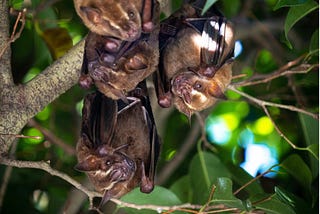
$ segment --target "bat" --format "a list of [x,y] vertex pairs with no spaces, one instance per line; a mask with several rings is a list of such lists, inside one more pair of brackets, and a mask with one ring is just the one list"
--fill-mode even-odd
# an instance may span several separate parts
[[134,41],[126,41],[113,37],[100,35],[93,32],[90,32],[86,38],[85,51],[79,82],[80,86],[84,88],[88,88],[93,84],[105,95],[114,99],[126,99],[126,93],[134,89],[136,85],[156,70],[159,59],[158,43],[159,23],[159,4],[154,1],[152,15],[153,30],[149,33],[142,33],[138,39]]
[[136,89],[130,92],[127,97],[128,103],[123,102],[121,99],[117,101],[107,97],[98,91],[94,93],[87,95],[84,102],[82,121],[81,136],[77,144],[77,153],[78,163],[75,167],[75,169],[86,173],[96,190],[104,194],[99,206],[101,206],[112,198],[118,198],[125,194],[139,185],[141,192],[148,193],[152,191],[154,187],[154,180],[155,170],[160,148],[160,141],[156,129],[155,123],[146,89],[145,82],[141,82]]
[[154,81],[159,105],[163,107],[168,107],[174,104],[177,109],[189,117],[196,111],[200,111],[210,107],[219,99],[224,98],[224,92],[232,77],[232,69],[234,42],[234,31],[231,23],[229,22],[214,8],[210,10],[202,16],[199,1],[193,5],[189,4],[183,5],[181,9],[176,12],[160,24],[160,33],[159,37],[160,49],[160,60],[159,67],[154,76]]
[[134,41],[139,38],[142,32],[151,32],[153,29],[152,15],[153,5],[153,0],[74,0],[74,5],[77,13],[84,23],[89,30],[99,35],[109,36],[117,38],[121,40],[130,41]]

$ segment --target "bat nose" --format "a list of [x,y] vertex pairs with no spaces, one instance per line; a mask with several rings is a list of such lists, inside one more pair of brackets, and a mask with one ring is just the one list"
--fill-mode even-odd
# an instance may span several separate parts
[[130,27],[128,31],[127,30],[127,34],[130,39],[131,40],[133,41],[139,38],[140,36],[140,31],[138,30],[134,27]]

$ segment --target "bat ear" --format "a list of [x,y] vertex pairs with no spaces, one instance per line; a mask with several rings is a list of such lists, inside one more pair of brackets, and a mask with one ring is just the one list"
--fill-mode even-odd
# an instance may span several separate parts
[[96,24],[99,23],[101,23],[101,16],[100,12],[101,13],[98,9],[90,7],[86,7],[82,6],[84,7],[80,7],[81,11],[83,11],[87,18],[89,20]]
[[88,158],[83,161],[79,162],[74,168],[79,171],[83,172],[87,172],[94,171],[99,169],[98,160],[97,162],[97,157],[90,155]]

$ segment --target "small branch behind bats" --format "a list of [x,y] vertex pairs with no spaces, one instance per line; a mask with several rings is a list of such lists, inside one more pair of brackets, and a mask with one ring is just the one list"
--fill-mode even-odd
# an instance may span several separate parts
[[29,125],[36,128],[40,130],[46,138],[48,140],[52,143],[63,149],[67,154],[71,155],[75,155],[75,149],[71,146],[65,143],[59,138],[50,131],[47,129],[43,127],[33,119],[32,119],[28,122],[28,126]]
[[7,136],[11,136],[17,138],[21,138],[34,139],[38,140],[42,138],[39,136],[27,136],[20,134],[10,134],[0,133],[0,135]]
[[[9,46],[12,43],[17,39],[19,38],[24,28],[25,24],[25,19],[26,11],[28,11],[24,8],[23,10],[19,12],[14,25],[13,30],[10,37],[8,42],[6,42],[4,46],[0,52],[0,60],[6,50]],[[18,32],[15,31],[17,31],[18,23],[21,22],[21,24],[20,28]]]
[[[262,108],[271,121],[274,127],[280,136],[281,137],[294,149],[299,150],[307,150],[308,152],[308,148],[297,147],[291,140],[287,138],[276,124],[272,118],[267,108],[267,106],[277,107],[280,108],[302,113],[310,116],[317,120],[319,120],[319,115],[314,113],[309,112],[305,110],[298,108],[294,106],[288,105],[279,104],[261,100],[245,93],[237,89],[232,85],[229,85],[228,88],[229,89],[241,95],[251,101],[255,103]],[[314,155],[312,152],[311,153]]]
[[233,85],[237,87],[242,86],[250,86],[264,83],[268,83],[274,79],[284,76],[294,74],[303,74],[307,73],[313,69],[314,68],[320,66],[317,64],[308,64],[302,63],[302,60],[306,58],[306,55],[302,55],[296,59],[289,62],[281,67],[277,70],[269,74],[257,74],[243,81],[233,83]]
[[319,118],[318,114],[312,113],[302,109],[298,108],[294,106],[289,105],[285,105],[276,103],[269,102],[267,101],[261,100],[243,92],[237,89],[236,89],[234,85],[229,85],[228,88],[229,89],[252,101],[258,105],[262,107],[263,106],[269,106],[276,107],[289,110],[292,111],[299,112],[310,116],[314,118],[315,119],[319,120]]
[[164,183],[167,179],[176,169],[181,163],[184,159],[188,153],[190,151],[197,141],[196,140],[198,136],[201,126],[197,123],[193,123],[192,127],[189,129],[191,130],[188,135],[185,139],[184,145],[180,147],[173,159],[160,170],[162,171],[158,173],[157,183],[160,184]]

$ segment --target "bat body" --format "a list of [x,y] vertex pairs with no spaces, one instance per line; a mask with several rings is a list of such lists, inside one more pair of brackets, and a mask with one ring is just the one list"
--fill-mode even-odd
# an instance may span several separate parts
[[102,35],[114,37],[122,40],[129,41],[134,41],[140,37],[141,32],[151,32],[153,28],[152,15],[152,0],[74,0],[75,9],[77,13],[89,30],[97,34]]
[[84,102],[81,137],[77,144],[77,151],[78,163],[75,168],[86,173],[96,190],[104,194],[101,203],[102,205],[111,198],[118,198],[139,185],[141,191],[147,193],[152,191],[154,186],[154,178],[156,163],[159,152],[160,143],[158,137],[152,113],[148,98],[143,89],[137,87],[130,95],[127,99],[129,103],[126,103],[121,100],[115,101],[105,96],[99,92],[87,95]]
[[158,43],[159,23],[159,5],[157,2],[153,2],[152,15],[153,30],[149,33],[142,33],[139,38],[134,41],[126,41],[109,36],[105,36],[90,32],[86,39],[85,51],[81,75],[79,82],[81,87],[88,88],[93,84],[105,95],[114,99],[125,99],[126,93],[134,89],[136,85],[156,70],[159,59]]
[[209,11],[203,17],[200,15],[201,11],[195,5],[185,4],[182,8],[169,17],[168,19],[161,23],[160,30],[160,61],[159,68],[155,76],[155,82],[158,99],[159,104],[163,107],[168,107],[174,104],[179,111],[190,117],[193,112],[202,110],[208,108],[214,104],[217,99],[224,97],[223,93],[230,82],[232,77],[232,60],[234,44],[233,30],[231,25],[226,19],[215,12]]

